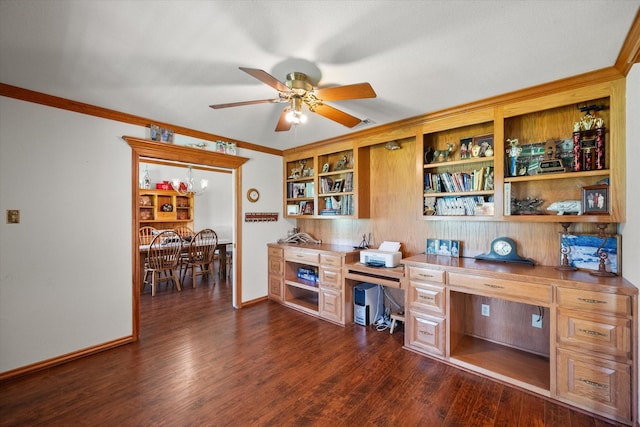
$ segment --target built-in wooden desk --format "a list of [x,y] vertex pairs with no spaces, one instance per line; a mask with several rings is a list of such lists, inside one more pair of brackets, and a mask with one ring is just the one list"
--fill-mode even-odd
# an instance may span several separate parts
[[637,341],[638,289],[622,277],[596,277],[584,271],[560,271],[552,267],[498,263],[422,254],[403,259],[407,292],[405,306],[407,311],[405,341],[406,348],[506,382],[605,417],[631,425],[637,422]]

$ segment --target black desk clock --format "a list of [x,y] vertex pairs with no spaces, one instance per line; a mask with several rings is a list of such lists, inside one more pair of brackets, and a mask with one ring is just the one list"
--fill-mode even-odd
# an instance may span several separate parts
[[490,251],[489,253],[475,256],[476,260],[490,261],[515,263],[522,264],[535,265],[535,262],[531,259],[522,257],[517,254],[515,241],[507,237],[500,237],[492,240]]

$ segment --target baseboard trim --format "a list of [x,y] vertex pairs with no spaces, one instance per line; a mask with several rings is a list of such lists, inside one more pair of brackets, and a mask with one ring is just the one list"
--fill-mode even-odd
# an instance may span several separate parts
[[133,336],[126,336],[126,337],[103,343],[99,345],[90,347],[84,349],[49,359],[4,372],[0,373],[0,383],[11,380],[18,377],[59,365],[117,347],[134,342]]

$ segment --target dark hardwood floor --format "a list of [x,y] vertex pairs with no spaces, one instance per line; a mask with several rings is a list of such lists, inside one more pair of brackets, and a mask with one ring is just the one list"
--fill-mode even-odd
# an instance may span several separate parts
[[267,301],[239,310],[231,308],[231,285],[223,281],[214,285],[201,282],[197,288],[186,287],[182,292],[160,286],[156,296],[143,295],[141,310],[142,339],[138,342],[0,384],[0,426],[68,426],[72,425],[107,426],[425,426],[604,426],[608,423],[552,403],[541,398],[458,369],[402,349],[403,329],[391,334],[355,325],[339,327]]

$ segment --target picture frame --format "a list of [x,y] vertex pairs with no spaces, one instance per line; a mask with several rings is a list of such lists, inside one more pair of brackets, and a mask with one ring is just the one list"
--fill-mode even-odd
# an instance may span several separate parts
[[331,191],[333,193],[341,192],[343,187],[344,181],[344,179],[335,179],[332,186]]
[[292,189],[292,193],[291,197],[294,198],[302,198],[306,197],[306,187],[305,183],[293,183]]
[[327,162],[326,164],[325,162],[322,168],[322,173],[326,173],[330,171],[330,164]]
[[[599,253],[599,248],[607,253],[607,257],[605,261],[605,267],[607,271],[622,275],[621,254],[622,247],[621,242],[621,235],[617,234],[604,234],[604,235],[585,233],[573,233],[571,234],[561,234],[560,248],[568,248],[567,257],[570,266],[581,270],[598,271],[600,262]],[[560,263],[562,263],[562,252],[560,255]]]
[[291,204],[287,205],[287,215],[298,215],[300,214],[300,210],[299,205],[295,204]]
[[471,149],[471,156],[475,158],[478,157],[493,157],[494,135],[492,134],[487,134],[473,137],[473,143]]
[[425,253],[428,255],[439,255],[453,257],[458,258],[461,253],[461,242],[457,240],[433,239],[428,238],[426,242],[426,246]]
[[609,214],[609,186],[605,184],[598,185],[586,186],[582,188],[582,200],[583,214],[594,214],[605,215]]

